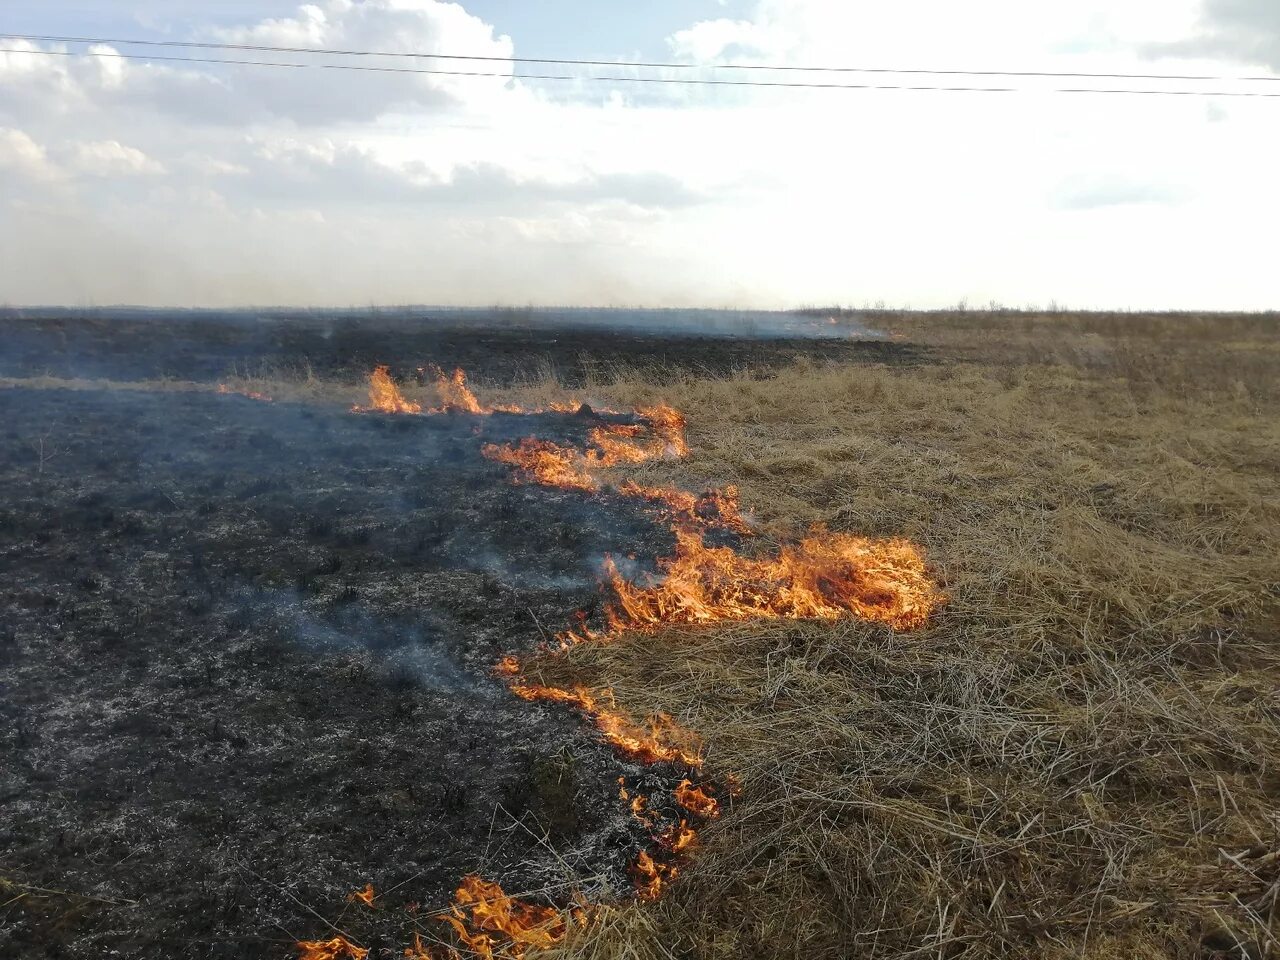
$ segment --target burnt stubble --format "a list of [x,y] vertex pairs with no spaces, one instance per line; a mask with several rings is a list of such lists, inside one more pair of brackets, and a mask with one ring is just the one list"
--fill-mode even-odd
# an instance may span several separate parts
[[[0,392],[0,723],[0,954],[17,957],[284,957],[296,939],[327,933],[330,922],[367,944],[404,945],[419,916],[444,907],[460,877],[475,871],[520,891],[618,893],[628,888],[627,865],[648,838],[617,801],[619,776],[661,777],[674,786],[684,771],[637,767],[617,758],[571,712],[518,701],[490,673],[501,654],[528,651],[582,610],[600,613],[599,561],[606,552],[635,554],[643,564],[671,549],[671,533],[624,499],[510,485],[508,470],[479,456],[480,445],[531,434],[581,444],[592,419],[575,415],[391,418],[209,394],[8,389]],[[380,891],[375,911],[345,899],[368,881]]]

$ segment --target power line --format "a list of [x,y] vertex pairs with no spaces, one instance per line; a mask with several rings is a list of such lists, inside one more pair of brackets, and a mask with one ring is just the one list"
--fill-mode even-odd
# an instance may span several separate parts
[[945,76],[1151,80],[1219,82],[1280,82],[1280,76],[1247,76],[1188,74],[1165,74],[951,69],[841,66],[808,66],[752,64],[698,64],[674,62],[594,60],[588,59],[512,57],[437,53],[377,51],[332,48],[298,47],[189,41],[77,37],[0,33],[0,39],[93,44],[112,44],[239,51],[365,57],[391,57],[574,66],[679,70],[700,69],[779,72],[894,74]]
[[1187,97],[1280,98],[1280,94],[1257,91],[1201,91],[1189,90],[1077,88],[1063,87],[1042,89],[1007,86],[955,86],[902,84],[769,81],[687,78],[642,77],[560,74],[515,74],[492,71],[471,71],[308,62],[303,63],[219,58],[198,58],[97,51],[77,52],[0,48],[0,53],[10,53],[71,58],[80,56],[116,59],[203,64],[215,64],[295,69],[320,69],[377,73],[496,78],[511,80],[577,81],[702,86],[803,89],[999,93],[1042,92],[1068,94],[1096,94]]

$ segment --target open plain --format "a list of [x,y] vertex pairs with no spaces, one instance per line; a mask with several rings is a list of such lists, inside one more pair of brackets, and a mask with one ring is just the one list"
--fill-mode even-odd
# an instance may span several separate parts
[[[794,335],[730,337],[500,323],[418,324],[406,319],[116,318],[6,314],[0,357],[0,956],[68,958],[499,956],[621,957],[1264,958],[1280,947],[1280,317],[1261,315],[822,311],[797,319]],[[883,340],[813,334],[813,323],[885,331]],[[383,365],[397,400],[387,408],[370,395],[370,374]],[[808,581],[775,572],[790,557],[821,567]],[[835,568],[817,546],[845,549]]]

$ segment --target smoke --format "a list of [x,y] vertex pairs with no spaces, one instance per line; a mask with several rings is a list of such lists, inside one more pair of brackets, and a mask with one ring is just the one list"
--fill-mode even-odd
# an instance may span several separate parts
[[255,358],[270,354],[279,325],[302,326],[308,335],[330,340],[340,330],[396,330],[423,333],[433,329],[448,330],[617,333],[738,339],[885,339],[885,334],[867,325],[863,318],[842,312],[837,316],[813,309],[789,311],[694,308],[574,307],[463,307],[411,305],[346,308],[261,306],[240,309],[164,308],[122,306],[85,308],[53,305],[36,307],[0,307],[0,319],[42,318],[52,320],[92,318],[121,324],[184,323],[195,333],[203,325],[224,325],[235,329],[244,349],[252,345]]
[[603,558],[595,558],[590,571],[586,566],[579,572],[553,573],[513,563],[511,559],[491,550],[479,550],[474,547],[464,548],[461,544],[452,546],[450,554],[457,564],[458,568],[487,574],[502,583],[522,590],[543,591],[580,591],[591,588],[597,584]]
[[374,617],[365,609],[357,607],[327,611],[324,617],[308,611],[301,595],[290,591],[275,595],[263,594],[247,601],[285,629],[299,645],[320,656],[355,656],[364,660],[372,673],[394,686],[409,685],[439,693],[497,697],[502,689],[498,684],[471,673],[449,656],[443,632],[418,624],[399,623]]

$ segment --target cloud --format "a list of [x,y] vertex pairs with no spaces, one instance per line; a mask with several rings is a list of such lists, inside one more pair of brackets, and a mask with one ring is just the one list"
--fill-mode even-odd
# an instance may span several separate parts
[[1280,74],[1280,4],[1274,0],[1204,0],[1199,21],[1192,36],[1177,41],[1144,45],[1145,52],[1152,56],[1225,58],[1242,63],[1265,66]]
[[[212,59],[268,61],[286,66],[180,67],[159,61],[141,62],[117,56],[122,51],[104,44],[86,48],[97,56],[65,58],[20,51],[66,52],[66,44],[14,43],[14,53],[0,53],[0,115],[25,116],[65,110],[76,104],[112,109],[158,111],[195,122],[234,125],[284,120],[304,126],[373,121],[394,111],[445,111],[502,94],[512,74],[512,41],[455,3],[432,0],[329,0],[298,7],[296,15],[214,32],[216,41],[309,49],[345,49],[422,54],[463,51],[499,61],[447,63],[419,58],[387,57],[342,58],[246,51],[174,52],[176,56],[206,56]],[[399,70],[455,69],[497,73],[491,78],[381,72]],[[368,70],[333,70],[330,65],[357,66]]]
[[581,204],[615,203],[646,210],[682,209],[707,201],[701,193],[671,175],[655,171],[596,172],[589,169],[563,170],[554,176],[521,171],[493,160],[459,163],[439,172],[420,161],[397,163],[382,158],[371,148],[329,139],[275,139],[247,145],[242,156],[207,171],[213,175],[240,174],[236,183],[226,186],[261,203],[292,202],[344,206],[379,204],[458,207],[476,216],[530,214],[541,208]]
[[34,181],[65,184],[81,177],[98,178],[124,178],[157,176],[166,172],[164,166],[142,151],[114,140],[94,141],[67,141],[58,145],[54,154],[24,131],[12,128],[0,128],[0,169],[12,172]]
[[153,176],[165,173],[164,166],[140,150],[122,144],[114,140],[78,143],[72,149],[70,166],[81,175],[98,177]]
[[774,36],[766,26],[752,21],[721,18],[697,23],[687,29],[677,32],[667,39],[668,45],[674,56],[692,60],[699,63],[710,62],[737,54],[754,55],[767,53],[774,44]]
[[52,180],[57,178],[58,172],[55,166],[50,162],[45,149],[22,130],[10,128],[0,128],[0,170],[33,180]]
[[[499,57],[499,61],[444,62],[417,57],[366,57],[325,61],[369,67],[470,70],[505,74],[496,78],[452,77],[445,75],[386,74],[311,69],[267,71],[265,67],[254,83],[255,97],[274,114],[313,124],[342,120],[370,120],[393,110],[410,108],[441,109],[501,90],[512,73],[513,64],[500,62],[514,53],[511,38],[496,35],[492,27],[456,3],[431,0],[329,0],[301,5],[293,17],[267,19],[246,27],[219,30],[218,39],[233,43],[313,49],[336,49],[419,54],[465,52],[480,57]],[[270,59],[289,60],[288,55],[272,55]]]

